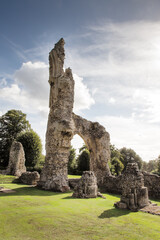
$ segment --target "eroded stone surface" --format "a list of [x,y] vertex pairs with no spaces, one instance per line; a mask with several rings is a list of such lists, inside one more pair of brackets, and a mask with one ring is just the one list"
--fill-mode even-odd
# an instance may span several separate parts
[[64,57],[64,41],[62,38],[55,46],[52,50],[49,55],[49,61],[50,67],[49,72],[50,94],[50,104],[49,102],[50,111],[48,119],[48,123],[46,137],[46,153],[45,164],[41,174],[40,181],[38,185],[45,189],[49,189],[55,191],[59,191],[63,192],[69,190],[67,175],[68,173],[67,167],[70,144],[73,134],[72,111],[73,107],[74,95],[74,82],[71,71],[69,68],[64,71],[63,69]]
[[110,158],[110,147],[109,145],[110,141],[110,137],[108,132],[106,132],[105,128],[97,122],[92,122],[85,119],[73,113],[74,129],[74,134],[77,134],[81,136],[85,143],[90,153],[90,170],[94,172],[97,178],[98,184],[103,184],[103,178],[110,175],[110,171],[109,169],[108,162]]
[[19,142],[14,141],[11,146],[9,159],[9,163],[6,171],[5,174],[17,176],[21,176],[22,173],[26,172],[25,161],[25,156],[23,147],[21,143]]
[[142,172],[144,177],[144,184],[148,189],[149,196],[160,199],[160,176],[156,175],[157,174],[153,174],[146,172]]
[[60,38],[60,40],[51,51],[49,55],[49,73],[50,95],[50,99],[49,103],[50,111],[48,119],[48,123],[46,137],[46,156],[44,168],[43,168],[38,185],[44,189],[63,192],[69,190],[67,175],[68,173],[68,158],[71,140],[75,134],[79,134],[85,142],[90,152],[91,160],[90,162],[91,170],[95,172],[98,182],[102,182],[105,175],[110,175],[108,164],[108,161],[110,157],[109,142],[109,135],[101,125],[82,118],[72,113],[74,98],[74,82],[71,70],[70,68],[63,70],[64,59],[65,55],[64,50],[64,40]]
[[32,172],[28,172],[28,171],[24,173],[23,172],[19,179],[20,182],[25,184],[32,185],[37,185],[38,180],[39,182],[40,177],[39,173],[36,171]]
[[98,193],[97,180],[94,174],[94,172],[90,171],[84,171],[82,176],[79,180],[77,185],[75,186],[73,195],[72,196],[76,198],[96,198]]
[[132,161],[128,163],[125,171],[123,175],[122,174],[121,183],[122,193],[120,202],[115,203],[115,206],[118,208],[125,208],[125,207],[133,211],[139,210],[140,209],[151,204],[148,198],[148,190],[145,186],[144,188],[144,179],[143,174],[139,171],[137,163],[133,161]]

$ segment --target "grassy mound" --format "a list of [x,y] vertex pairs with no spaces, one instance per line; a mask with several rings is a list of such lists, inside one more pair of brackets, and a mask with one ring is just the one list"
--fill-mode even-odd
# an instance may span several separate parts
[[19,184],[3,184],[4,187],[13,189],[17,192],[8,194],[0,193],[0,239],[7,240],[69,240],[97,240],[101,239],[108,240],[118,240],[116,239],[124,240],[147,240],[160,239],[160,217],[140,212],[132,212],[125,210],[118,210],[113,207],[114,202],[119,201],[119,196],[104,194],[106,199],[99,198],[93,199],[76,199],[72,198],[72,193],[56,193],[40,190],[36,188]]

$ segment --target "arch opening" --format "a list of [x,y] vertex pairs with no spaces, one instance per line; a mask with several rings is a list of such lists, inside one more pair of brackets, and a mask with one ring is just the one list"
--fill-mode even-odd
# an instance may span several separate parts
[[72,139],[71,142],[71,146],[69,154],[68,167],[68,174],[71,175],[82,175],[83,171],[89,171],[90,169],[90,154],[85,142],[82,137],[78,134],[75,134]]

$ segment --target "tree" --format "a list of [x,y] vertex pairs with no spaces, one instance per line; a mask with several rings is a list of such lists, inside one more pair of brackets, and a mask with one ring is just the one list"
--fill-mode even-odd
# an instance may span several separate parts
[[148,163],[144,161],[143,160],[142,171],[149,171],[147,170],[148,166]]
[[124,165],[122,163],[118,158],[114,157],[111,161],[111,169],[110,169],[112,174],[114,175],[118,175],[117,176],[121,174],[122,170],[124,169]]
[[79,155],[77,159],[77,163],[78,167],[77,168],[79,173],[82,174],[83,171],[88,171],[90,168],[90,154],[86,146],[84,144],[83,147],[79,149],[80,154]]
[[156,160],[150,160],[147,164],[147,172],[156,172],[158,168],[158,159],[154,159]]
[[160,155],[158,158],[158,173],[160,176]]
[[114,145],[110,145],[111,157],[109,165],[110,166],[110,170],[113,175],[120,175],[124,167],[123,162],[122,164],[123,160],[124,162],[122,154],[120,152]]
[[75,174],[77,166],[76,161],[76,151],[71,145],[70,149],[68,161],[68,173],[71,174]]
[[22,111],[18,110],[9,110],[8,112],[0,117],[0,164],[2,167],[6,167],[8,165],[9,157],[9,153],[12,142],[16,139],[19,134],[24,131],[32,129],[29,123],[26,119],[26,114],[22,113]]
[[42,145],[41,140],[37,133],[32,130],[23,133],[18,136],[17,141],[21,142],[24,148],[25,155],[26,161],[25,165],[27,166],[25,167],[34,167],[39,163],[42,158]]
[[120,154],[121,152],[123,159],[122,157],[122,162],[124,166],[124,170],[123,171],[125,170],[128,162],[132,159],[134,159],[137,163],[139,167],[140,170],[142,167],[143,162],[141,158],[134,150],[125,148],[124,146],[121,150],[120,148]]

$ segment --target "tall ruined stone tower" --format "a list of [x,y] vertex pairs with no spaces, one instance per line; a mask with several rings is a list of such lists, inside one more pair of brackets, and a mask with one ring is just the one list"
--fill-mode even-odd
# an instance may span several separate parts
[[54,47],[49,54],[49,73],[50,95],[49,106],[50,110],[46,135],[46,156],[45,163],[38,185],[44,189],[63,192],[69,189],[67,176],[68,172],[68,159],[71,140],[76,133],[82,137],[90,152],[90,170],[95,172],[98,184],[103,183],[103,179],[106,175],[110,175],[110,171],[108,165],[108,161],[110,158],[110,137],[108,132],[106,132],[105,128],[98,123],[89,121],[76,115],[72,112],[74,99],[74,81],[72,75],[71,69],[69,68],[64,71],[63,68],[65,54],[64,51],[64,40],[60,39],[58,43]]
[[48,119],[48,123],[46,137],[46,154],[45,165],[42,171],[40,180],[39,184],[42,188],[47,189],[51,189],[57,191],[65,191],[69,188],[68,185],[67,175],[68,171],[67,167],[70,144],[73,135],[72,124],[72,113],[74,97],[74,82],[71,71],[69,68],[64,71],[63,68],[65,53],[64,52],[64,40],[60,39],[59,41],[51,51],[49,54],[49,66],[50,64],[49,73],[50,95],[50,99],[49,103],[50,111]]

